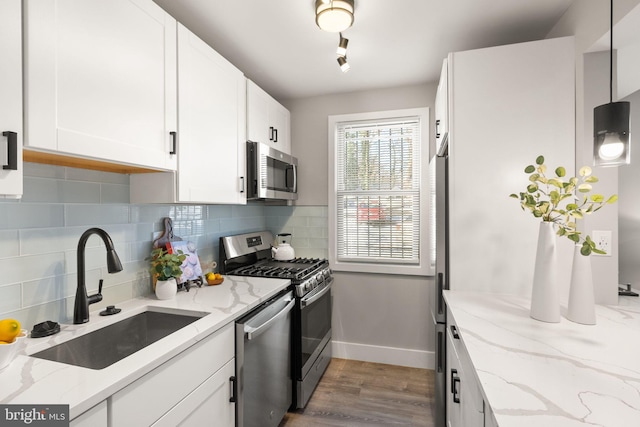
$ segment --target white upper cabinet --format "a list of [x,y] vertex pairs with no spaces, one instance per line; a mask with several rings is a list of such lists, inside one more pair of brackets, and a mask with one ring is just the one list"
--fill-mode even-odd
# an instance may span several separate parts
[[449,108],[448,83],[448,69],[447,58],[443,62],[439,83],[437,89],[435,103],[435,129],[436,153],[440,153],[440,149],[448,137],[449,127],[448,112]]
[[198,203],[239,204],[246,203],[245,182],[246,83],[243,73],[182,25],[178,24],[178,123],[177,146],[178,169],[176,173],[138,174],[130,177],[131,201],[135,203]]
[[247,139],[251,141],[265,143],[275,149],[291,155],[290,126],[290,112],[267,93],[250,80],[247,80]]
[[170,133],[176,131],[176,20],[150,0],[25,0],[25,13],[25,147],[81,157],[167,170],[176,170],[176,156],[171,154],[174,142]]
[[3,20],[0,30],[0,56],[2,63],[0,69],[0,197],[19,198],[23,191],[22,175],[22,142],[23,138],[22,111],[22,57],[21,34],[22,29],[21,6],[21,0],[3,0],[0,4],[0,14]]

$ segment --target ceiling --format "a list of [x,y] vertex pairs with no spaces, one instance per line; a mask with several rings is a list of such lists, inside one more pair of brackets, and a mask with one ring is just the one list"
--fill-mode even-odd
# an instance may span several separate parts
[[153,0],[215,49],[271,95],[280,100],[343,92],[417,84],[437,81],[443,59],[448,52],[514,43],[544,38],[574,0],[355,0],[355,23],[342,34],[349,39],[348,58],[352,70],[342,74],[337,63],[335,51],[339,38],[338,34],[324,32],[315,25],[314,0]]

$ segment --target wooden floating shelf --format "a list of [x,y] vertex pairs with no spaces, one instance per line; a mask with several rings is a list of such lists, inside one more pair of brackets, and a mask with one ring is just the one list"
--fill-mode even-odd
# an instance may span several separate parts
[[115,173],[128,174],[150,173],[161,172],[157,170],[128,165],[112,163],[104,161],[88,159],[59,154],[30,150],[25,148],[23,150],[23,161],[28,162],[61,166]]

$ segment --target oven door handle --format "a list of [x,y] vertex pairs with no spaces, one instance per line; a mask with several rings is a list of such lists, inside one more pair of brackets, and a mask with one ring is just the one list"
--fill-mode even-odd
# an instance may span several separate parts
[[287,315],[288,312],[290,312],[295,304],[295,300],[296,299],[292,298],[285,307],[272,317],[265,322],[260,325],[256,327],[245,325],[244,330],[247,340],[251,340],[255,338],[265,332],[272,324],[276,322],[281,318]]
[[301,299],[301,308],[304,308],[312,304],[317,300],[323,296],[325,294],[330,291],[331,287],[332,282],[333,284],[333,279],[332,277],[329,281],[327,286],[319,292],[318,293],[308,297]]

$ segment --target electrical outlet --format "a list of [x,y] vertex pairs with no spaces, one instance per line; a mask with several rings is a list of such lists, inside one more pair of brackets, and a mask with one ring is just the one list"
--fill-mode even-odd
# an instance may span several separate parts
[[592,234],[592,240],[596,243],[596,248],[606,252],[606,255],[594,254],[592,255],[601,256],[611,256],[612,246],[612,233],[610,230],[604,231],[594,230]]

